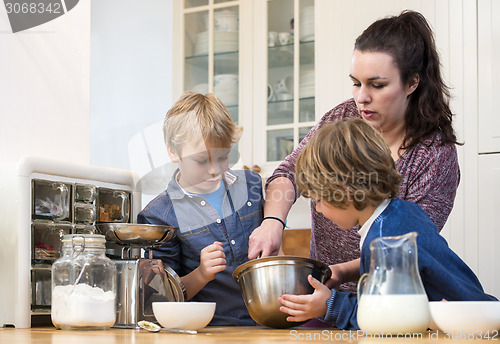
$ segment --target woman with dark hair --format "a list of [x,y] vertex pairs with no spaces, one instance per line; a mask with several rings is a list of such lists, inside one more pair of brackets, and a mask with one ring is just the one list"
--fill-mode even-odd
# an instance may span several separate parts
[[[327,112],[292,153],[281,163],[268,180],[263,222],[252,234],[249,241],[249,259],[277,254],[280,248],[284,220],[297,197],[295,169],[296,159],[304,146],[320,127],[343,118],[361,117],[380,133],[391,150],[391,154],[402,177],[399,198],[417,203],[435,223],[440,232],[452,209],[460,177],[456,146],[458,142],[452,126],[452,113],[449,106],[450,93],[441,76],[439,56],[436,49],[432,30],[423,16],[416,11],[404,11],[400,15],[378,20],[368,27],[356,40],[351,62],[350,77],[353,83],[352,90],[353,98],[344,102]],[[314,201],[311,205],[312,223],[310,257],[329,264],[332,270],[332,279],[326,284],[330,287],[338,287],[342,290],[355,290],[355,282],[359,277],[360,238],[355,227],[349,230],[341,230],[338,226],[316,211]]]

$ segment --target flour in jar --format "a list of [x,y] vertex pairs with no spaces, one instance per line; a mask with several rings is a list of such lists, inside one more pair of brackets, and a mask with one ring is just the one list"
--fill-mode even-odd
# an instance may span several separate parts
[[116,295],[113,291],[108,291],[82,283],[74,285],[55,286],[52,291],[51,319],[55,326],[60,327],[109,327],[114,324],[116,315],[115,300]]

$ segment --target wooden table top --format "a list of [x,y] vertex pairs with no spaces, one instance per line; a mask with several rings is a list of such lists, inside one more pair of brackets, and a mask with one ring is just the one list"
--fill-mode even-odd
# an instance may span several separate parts
[[289,329],[273,329],[261,327],[208,327],[195,334],[186,334],[167,332],[151,333],[144,330],[126,329],[113,329],[99,331],[67,330],[57,330],[53,327],[40,327],[27,329],[0,328],[0,343],[5,344],[110,344],[198,344],[251,343],[257,344],[280,343],[353,343],[373,344],[375,343],[412,344],[416,343],[423,344],[447,343],[452,344],[463,343],[500,343],[500,339],[498,335],[494,338],[481,338],[469,339],[465,336],[461,340],[458,336],[454,339],[442,333],[432,332],[427,332],[420,334],[415,334],[411,337],[404,338],[376,337],[363,336],[360,332],[352,331],[343,331],[335,329],[309,329],[300,327]]

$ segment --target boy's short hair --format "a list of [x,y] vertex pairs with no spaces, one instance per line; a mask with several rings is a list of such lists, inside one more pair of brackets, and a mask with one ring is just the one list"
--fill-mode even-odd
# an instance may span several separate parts
[[385,199],[398,197],[401,177],[392,158],[389,148],[379,133],[361,118],[348,118],[326,125],[317,131],[301,152],[296,163],[296,183],[300,194],[305,197],[324,201],[338,208],[346,208],[351,200],[356,210],[362,210],[368,205],[377,206]]
[[229,148],[240,139],[242,129],[231,118],[225,105],[218,97],[211,93],[203,94],[187,91],[179,98],[167,113],[164,120],[163,128],[165,144],[179,155],[181,155],[182,145],[187,142],[194,142],[203,139],[206,145],[215,148]]

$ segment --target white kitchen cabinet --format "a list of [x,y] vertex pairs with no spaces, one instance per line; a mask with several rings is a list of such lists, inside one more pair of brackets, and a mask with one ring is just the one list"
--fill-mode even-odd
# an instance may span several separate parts
[[[315,0],[236,0],[232,1],[212,0],[174,1],[174,76],[174,99],[185,90],[192,90],[204,93],[213,92],[223,100],[234,120],[244,127],[244,133],[237,147],[240,154],[239,165],[260,166],[262,175],[269,175],[283,158],[298,144],[316,121],[315,98],[315,74],[319,72],[315,67],[315,12]],[[276,33],[276,41],[268,41],[270,31]],[[276,87],[280,80],[285,87]]]
[[293,1],[287,0],[271,0],[255,2],[256,12],[264,14],[255,17],[254,26],[256,28],[254,50],[254,94],[255,104],[253,132],[253,163],[262,167],[264,175],[270,174],[278,164],[294,149],[316,122],[316,80],[323,67],[317,65],[315,59],[317,45],[315,27],[316,6],[321,6],[318,1],[306,0]]
[[478,274],[485,291],[494,295],[500,296],[500,251],[497,244],[500,243],[500,213],[498,209],[500,205],[500,154],[486,154],[479,156],[478,162],[479,168],[479,183],[478,192],[479,198],[478,207],[479,211],[478,222],[478,250],[479,254],[478,261]]
[[497,105],[495,99],[500,99],[500,91],[498,87],[500,83],[500,48],[500,22],[498,18],[500,15],[500,2],[496,0],[478,0],[477,4],[478,16],[478,61],[478,101],[479,151],[481,153],[500,153],[500,117],[497,112]]
[[[252,25],[252,1],[191,0],[173,2],[173,71],[173,100],[177,99],[183,91],[190,90],[202,93],[216,93],[226,105],[233,119],[247,130],[247,124],[245,120],[250,118],[252,110],[252,99],[248,96],[252,91],[251,59],[252,49],[252,34],[250,29]],[[235,150],[240,151],[241,156],[248,156],[248,146],[241,143],[235,145]],[[231,157],[233,163],[239,160],[236,154]]]
[[496,112],[496,98],[500,97],[498,86],[500,82],[500,66],[498,62],[500,58],[500,23],[497,19],[500,14],[500,2],[493,0],[478,0],[477,5],[477,77],[478,81],[477,85],[477,131],[478,135],[477,176],[477,239],[473,242],[477,244],[477,270],[478,276],[486,292],[490,293],[499,298],[500,294],[500,252],[496,244],[500,241],[500,214],[498,210],[500,203],[500,117]]

